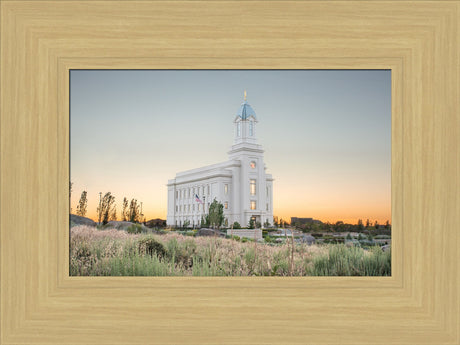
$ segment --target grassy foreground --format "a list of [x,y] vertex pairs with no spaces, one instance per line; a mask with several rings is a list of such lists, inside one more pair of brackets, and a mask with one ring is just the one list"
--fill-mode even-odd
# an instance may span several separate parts
[[244,243],[228,239],[209,237],[189,237],[174,233],[159,235],[131,234],[118,230],[98,230],[92,227],[82,226],[71,227],[70,254],[70,276],[77,276],[386,276],[391,275],[391,252],[384,252],[377,246],[368,251],[360,248],[341,244],[313,245],[291,243],[272,245],[249,242]]

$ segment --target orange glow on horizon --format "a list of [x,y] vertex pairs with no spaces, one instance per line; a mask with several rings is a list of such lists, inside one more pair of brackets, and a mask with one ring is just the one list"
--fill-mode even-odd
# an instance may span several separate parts
[[[373,225],[376,221],[381,225],[386,223],[387,219],[391,223],[391,212],[377,209],[360,213],[359,209],[355,210],[338,210],[326,210],[314,209],[310,210],[304,209],[300,208],[294,208],[274,209],[274,216],[284,220],[290,223],[291,217],[304,218],[312,218],[323,222],[336,223],[337,221],[341,221],[347,224],[357,224],[359,219],[361,219],[365,225],[367,218]],[[163,208],[156,211],[145,209],[143,211],[146,220],[154,219],[158,218],[166,220],[167,209]],[[89,204],[86,217],[90,218],[97,222],[97,215],[96,211],[97,205],[93,203],[90,210]],[[79,200],[73,200],[72,205],[72,213],[76,214],[76,206]],[[117,207],[117,214],[118,220],[121,220],[121,207]]]

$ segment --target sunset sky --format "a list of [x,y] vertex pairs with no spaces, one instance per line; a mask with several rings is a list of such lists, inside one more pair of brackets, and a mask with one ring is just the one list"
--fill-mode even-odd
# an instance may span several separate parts
[[71,132],[70,163],[73,186],[71,205],[73,214],[83,189],[88,192],[88,216],[95,219],[100,192],[110,192],[115,196],[119,216],[123,197],[134,198],[143,202],[143,212],[147,219],[158,218],[166,219],[167,205],[167,182],[178,172],[226,161],[228,151],[233,142],[233,122],[246,90],[248,102],[256,112],[258,142],[264,147],[267,170],[275,178],[273,190],[274,215],[287,220],[291,217],[310,217],[324,221],[356,223],[358,219],[384,222],[391,219],[391,71],[349,70],[243,70],[211,71],[109,70],[103,71],[73,70],[71,74]]

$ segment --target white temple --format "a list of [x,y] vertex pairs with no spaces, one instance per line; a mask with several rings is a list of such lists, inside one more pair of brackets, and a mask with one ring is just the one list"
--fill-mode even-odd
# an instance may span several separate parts
[[168,200],[167,225],[181,227],[185,225],[189,227],[198,226],[201,220],[208,212],[210,203],[215,199],[224,205],[225,224],[230,225],[236,221],[243,227],[248,225],[251,218],[256,222],[273,224],[273,179],[271,174],[267,174],[261,145],[257,144],[256,131],[257,118],[255,112],[246,100],[246,91],[244,99],[234,119],[234,142],[228,154],[229,159],[225,162],[185,171],[177,173],[175,178],[168,181]]

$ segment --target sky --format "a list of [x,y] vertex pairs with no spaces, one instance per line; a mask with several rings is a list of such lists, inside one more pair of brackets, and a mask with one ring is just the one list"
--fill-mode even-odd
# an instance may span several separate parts
[[332,222],[356,223],[359,219],[384,222],[391,219],[391,70],[71,70],[70,82],[70,163],[72,188],[71,207],[74,214],[82,191],[88,192],[88,217],[95,219],[100,193],[111,192],[115,197],[119,215],[123,198],[142,200],[145,219],[159,218],[166,219],[167,207],[167,183],[178,172],[226,161],[228,151],[233,143],[234,129],[233,121],[247,90],[247,101],[257,114],[257,141],[265,149],[264,158],[268,173],[273,175],[273,195],[274,215],[287,220],[291,217],[307,217]]

